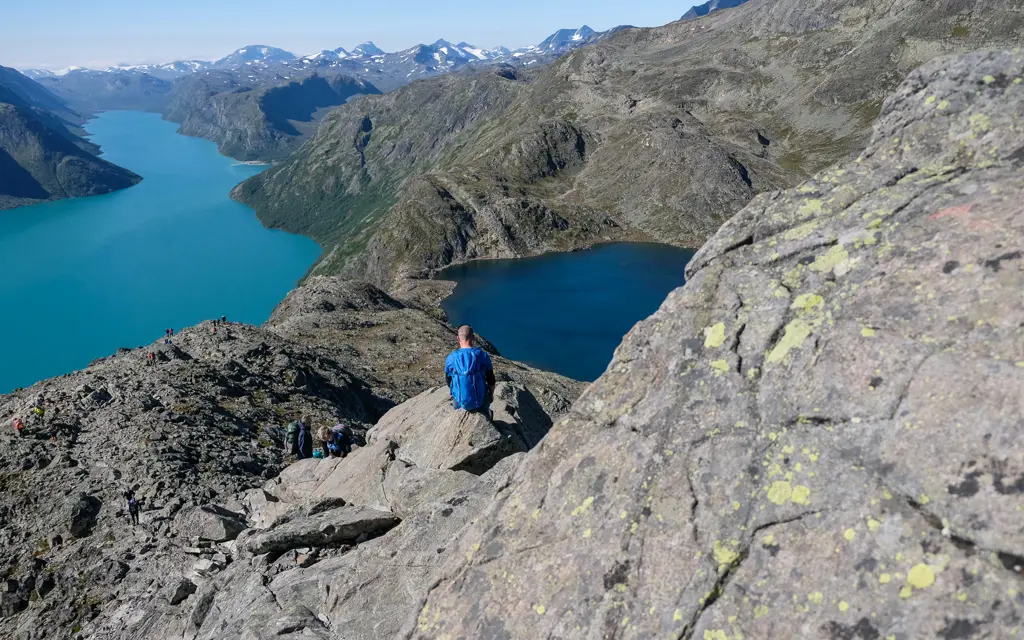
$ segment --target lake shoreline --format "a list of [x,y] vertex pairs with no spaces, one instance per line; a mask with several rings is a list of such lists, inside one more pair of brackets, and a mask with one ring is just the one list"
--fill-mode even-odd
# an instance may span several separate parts
[[530,366],[583,381],[594,381],[604,370],[620,340],[638,322],[654,314],[671,291],[685,284],[685,268],[696,251],[659,243],[615,242],[598,244],[586,251],[548,252],[535,257],[469,261],[440,270],[434,282],[453,283],[439,304],[451,324],[468,324],[499,349],[502,355]]
[[0,304],[13,311],[0,320],[0,360],[11,364],[0,373],[0,392],[20,388],[84,367],[127,346],[152,344],[167,327],[185,327],[226,314],[230,319],[260,326],[287,294],[296,287],[322,253],[322,247],[304,235],[264,227],[251,208],[230,199],[230,189],[263,168],[244,164],[220,154],[213,142],[177,134],[177,125],[147,112],[106,111],[85,123],[92,143],[101,145],[104,158],[145,178],[130,188],[102,195],[58,200],[5,211],[0,217],[0,236],[10,248],[0,278]]

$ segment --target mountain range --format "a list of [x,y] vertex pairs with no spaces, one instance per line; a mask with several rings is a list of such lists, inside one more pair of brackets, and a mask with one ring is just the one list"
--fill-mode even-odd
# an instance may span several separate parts
[[[618,225],[686,233],[719,226],[686,268],[687,283],[626,335],[602,377],[587,386],[492,355],[497,377],[491,416],[453,410],[440,368],[457,335],[436,303],[455,283],[400,279],[389,292],[363,282],[314,275],[286,297],[262,327],[208,321],[136,349],[124,349],[75,372],[0,396],[0,417],[25,417],[24,431],[0,430],[0,638],[110,640],[380,640],[609,638],[882,640],[1012,638],[1024,618],[1024,440],[1021,436],[1024,209],[1024,128],[1024,1],[991,0],[854,2],[842,0],[759,0],[729,13],[616,36],[542,70],[493,69],[432,79],[343,106],[268,184],[303,191],[335,222],[347,213],[336,194],[375,189],[377,207],[355,230],[382,274],[403,251],[408,266],[554,249],[618,237]],[[301,415],[319,444],[340,423],[356,442],[346,458],[293,460],[284,425]],[[758,195],[727,221],[733,201],[762,188],[773,167],[793,188]],[[572,332],[531,308],[505,307],[502,312]],[[699,220],[686,212],[718,204],[720,218]],[[143,503],[137,522],[129,524],[127,494]],[[447,108],[424,114],[425,99]],[[806,176],[832,156],[840,162]]]
[[[216,61],[187,60],[155,65],[126,65],[97,70],[74,68],[58,72],[31,70],[25,72],[82,113],[114,109],[131,109],[158,112],[180,125],[182,134],[200,136],[217,142],[221,152],[241,160],[282,160],[313,132],[328,108],[340,105],[355,96],[387,92],[417,80],[445,74],[468,72],[488,66],[509,66],[522,69],[547,63],[564,53],[601,40],[628,27],[619,27],[602,33],[586,27],[558,31],[538,45],[512,51],[503,47],[487,50],[462,42],[454,44],[444,39],[388,54],[372,42],[365,42],[349,50],[338,48],[300,57],[282,49],[258,44],[245,46]],[[270,102],[289,117],[266,111]],[[346,90],[334,91],[331,86],[345,86]]]
[[172,80],[186,75],[214,70],[231,70],[256,74],[273,73],[283,75],[312,69],[340,71],[363,78],[387,90],[422,77],[459,70],[471,64],[492,63],[536,64],[600,40],[627,27],[622,26],[599,33],[585,25],[578,29],[561,29],[537,45],[511,50],[505,47],[486,49],[463,42],[457,44],[441,39],[431,44],[421,44],[396,52],[386,52],[371,42],[365,42],[349,50],[340,47],[299,57],[282,49],[258,44],[245,46],[216,61],[186,60],[160,64],[120,65],[98,70],[91,70],[75,67],[59,71],[28,69],[23,72],[32,79],[53,79],[86,72],[116,74],[120,73],[147,74],[165,80]]

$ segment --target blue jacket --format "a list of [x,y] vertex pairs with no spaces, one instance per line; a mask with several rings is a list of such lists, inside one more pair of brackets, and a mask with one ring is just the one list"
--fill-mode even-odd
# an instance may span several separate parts
[[495,384],[493,365],[489,355],[481,349],[475,348],[459,349],[450,354],[446,360],[445,374],[455,409],[473,411],[487,406],[491,403]]

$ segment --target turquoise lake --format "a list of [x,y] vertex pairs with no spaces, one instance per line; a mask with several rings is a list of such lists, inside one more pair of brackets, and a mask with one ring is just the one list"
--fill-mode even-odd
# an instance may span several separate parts
[[625,334],[638,322],[655,312],[669,293],[685,282],[684,269],[695,252],[664,245],[640,243],[616,243],[603,245],[587,251],[551,254],[529,259],[484,261],[449,267],[438,274],[438,278],[457,282],[456,291],[442,303],[453,325],[468,324],[493,343],[505,357],[579,380],[593,381],[603,373]]
[[250,208],[228,199],[231,188],[264,168],[241,164],[219,154],[213,142],[176,135],[177,126],[154,114],[120,111],[103,113],[86,125],[92,141],[102,146],[103,157],[144,177],[139,185],[113,194],[42,204],[0,212],[0,393],[87,366],[91,360],[112,354],[120,347],[138,347],[161,338],[166,328],[180,328],[226,314],[229,320],[261,324],[318,257],[321,248],[308,238],[263,228]]

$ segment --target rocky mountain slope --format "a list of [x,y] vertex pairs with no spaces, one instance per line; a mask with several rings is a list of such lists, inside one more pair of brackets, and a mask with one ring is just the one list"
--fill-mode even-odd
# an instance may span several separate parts
[[[4,587],[0,595],[0,636],[14,638],[70,637],[84,631],[89,637],[156,637],[144,625],[160,622],[146,607],[168,607],[172,616],[199,585],[241,556],[239,550],[219,546],[248,528],[242,494],[279,475],[283,468],[283,424],[307,414],[318,427],[344,423],[361,435],[394,406],[439,384],[445,354],[452,349],[454,330],[426,312],[411,309],[367,285],[319,279],[289,295],[267,328],[207,323],[182,331],[169,345],[160,342],[97,361],[88,368],[0,398],[0,509],[0,564]],[[581,384],[495,357],[506,429],[489,432],[485,421],[452,423],[451,437],[433,450],[430,442],[394,436],[420,464],[448,464],[479,473],[503,457],[535,445],[552,421],[580,393]],[[129,488],[144,501],[141,527],[127,524],[122,493]],[[343,503],[334,498],[320,501],[309,515],[328,512]],[[18,438],[10,425],[15,416],[26,422],[25,434]],[[389,514],[370,519],[389,528],[396,520]],[[283,544],[264,537],[253,548]],[[40,420],[30,408],[41,403],[46,412]],[[379,446],[362,455],[381,455]]]
[[0,67],[0,210],[56,199],[100,194],[132,186],[142,179],[137,175],[97,157],[95,147],[76,135],[79,116],[61,100],[41,86],[11,69]]
[[688,284],[627,336],[608,372],[591,386],[451,551],[441,579],[430,589],[402,637],[829,638],[1013,638],[1024,617],[1024,454],[1021,419],[1024,395],[1024,300],[1017,293],[1024,280],[1021,164],[1024,136],[1016,124],[1024,114],[1024,56],[1018,51],[941,59],[914,73],[886,104],[865,152],[785,193],[761,196],[723,227],[690,263]]
[[978,47],[1017,44],[1024,34],[1020,0],[971,0],[941,3],[756,0],[733,9],[655,29],[626,30],[536,72],[501,70],[416,83],[393,93],[342,107],[326,119],[314,137],[286,162],[242,184],[234,197],[255,207],[264,223],[313,236],[328,250],[314,271],[364,277],[388,289],[397,278],[420,277],[448,264],[470,259],[520,256],[575,247],[609,239],[646,238],[696,247],[756,194],[789,184],[861,148],[884,95],[916,66],[938,54]]
[[709,1],[693,7],[682,16],[683,20],[701,17],[713,12],[738,6],[750,0],[709,0]]
[[325,109],[343,104],[354,96],[378,94],[379,90],[367,82],[343,75],[322,76],[312,71],[293,79],[281,77],[272,82],[265,78],[247,77],[231,72],[212,71],[205,74],[187,76],[175,82],[169,102],[164,108],[165,118],[181,124],[180,133],[216,141],[221,153],[242,160],[273,160],[285,157],[314,129]]
[[[1023,184],[1024,55],[1018,50],[940,58],[911,74],[885,103],[866,150],[786,191],[761,195],[723,226],[690,263],[688,283],[627,335],[608,371],[568,408],[577,384],[500,360],[494,422],[451,410],[444,391],[432,387],[453,330],[432,316],[429,303],[406,304],[368,284],[315,277],[283,302],[265,328],[201,324],[166,344],[120,353],[79,372],[0,398],[0,416],[24,415],[39,398],[49,410],[45,428],[30,421],[26,438],[0,433],[0,529],[5,557],[0,634],[20,640],[75,635],[91,639],[230,638],[826,638],[1011,637],[1024,617],[1024,453],[1020,417],[1024,413]],[[311,413],[317,425],[343,420],[365,435],[365,444],[344,460],[305,461],[280,469],[279,425],[295,413]],[[141,528],[130,528],[119,512],[118,492],[134,484],[148,501]],[[408,282],[408,299],[432,300],[446,285]],[[51,426],[57,426],[57,444],[45,442]]]

